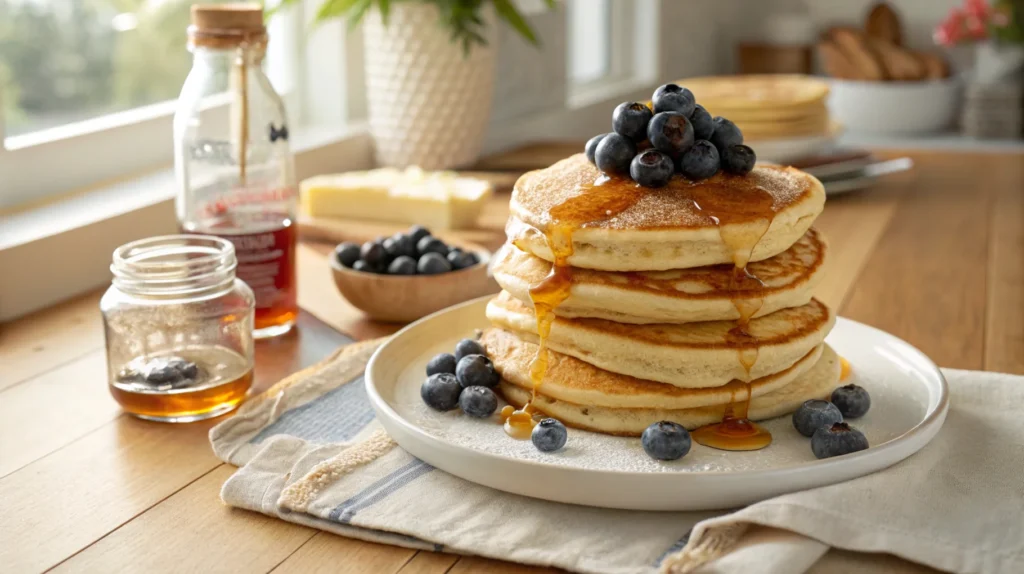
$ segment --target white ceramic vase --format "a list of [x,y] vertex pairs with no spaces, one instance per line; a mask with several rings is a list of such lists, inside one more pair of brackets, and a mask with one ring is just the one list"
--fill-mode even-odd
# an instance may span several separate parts
[[1024,82],[1024,45],[990,42],[983,42],[976,45],[975,59],[974,82],[984,85]]
[[461,43],[452,42],[449,31],[441,26],[436,5],[416,2],[394,2],[385,25],[377,8],[370,9],[364,21],[363,37],[370,131],[376,146],[376,158],[380,165],[400,167],[415,165],[428,169],[454,168],[471,164],[478,158],[490,115],[495,65],[494,11],[487,5],[485,12],[487,46],[474,45],[468,55],[464,54]]

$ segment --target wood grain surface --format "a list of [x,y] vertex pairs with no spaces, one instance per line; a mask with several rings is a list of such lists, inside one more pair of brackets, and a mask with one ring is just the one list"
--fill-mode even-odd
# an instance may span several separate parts
[[[213,457],[206,433],[219,420],[183,425],[154,424],[124,415],[107,393],[102,327],[97,306],[101,293],[92,293],[0,327],[0,497],[5,513],[0,525],[0,561],[5,572],[71,571],[230,572],[368,572],[432,574],[486,571],[516,573],[552,571],[485,559],[416,551],[347,539],[222,505],[218,490],[234,469]],[[1024,155],[889,151],[883,155],[911,155],[917,164],[912,172],[890,178],[869,190],[831,199],[816,225],[829,239],[831,262],[816,295],[843,315],[885,329],[921,348],[942,366],[1024,373]],[[257,386],[260,390],[350,341],[391,334],[402,325],[369,321],[336,293],[327,260],[333,244],[306,239],[298,248],[299,300],[304,310],[295,333],[258,345]],[[580,147],[545,143],[485,160],[479,168],[515,172],[547,165]],[[486,210],[479,229],[469,232],[474,241],[493,247],[501,243],[508,193],[498,193]],[[871,559],[832,551],[819,566]],[[893,570],[924,571],[889,557]]]

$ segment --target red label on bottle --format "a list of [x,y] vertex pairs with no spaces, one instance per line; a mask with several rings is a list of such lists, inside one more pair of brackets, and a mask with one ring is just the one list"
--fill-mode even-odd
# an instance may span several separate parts
[[295,306],[294,272],[295,260],[295,227],[289,222],[285,226],[257,233],[237,234],[211,229],[211,232],[232,242],[235,247],[238,264],[236,275],[246,283],[254,292],[257,311]]

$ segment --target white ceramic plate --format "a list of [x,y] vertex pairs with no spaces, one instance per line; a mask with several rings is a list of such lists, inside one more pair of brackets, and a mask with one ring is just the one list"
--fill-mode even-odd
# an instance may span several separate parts
[[948,388],[938,368],[924,354],[898,338],[860,323],[840,318],[826,341],[853,365],[852,381],[865,387],[872,394],[871,412],[851,424],[865,432],[872,446],[868,450],[832,459],[815,460],[807,439],[795,431],[788,416],[764,423],[774,436],[773,445],[755,452],[726,452],[694,444],[688,455],[675,462],[660,462],[647,457],[637,438],[615,437],[571,429],[566,447],[557,453],[540,453],[530,443],[506,437],[496,415],[490,420],[473,419],[457,410],[439,414],[424,405],[419,393],[427,361],[437,353],[451,352],[458,340],[489,326],[484,314],[487,296],[444,310],[405,327],[376,352],[367,366],[366,386],[380,423],[406,451],[436,467],[467,480],[504,491],[558,502],[637,510],[695,510],[733,508],[785,493],[844,481],[883,469],[915,453],[938,433],[948,410]]

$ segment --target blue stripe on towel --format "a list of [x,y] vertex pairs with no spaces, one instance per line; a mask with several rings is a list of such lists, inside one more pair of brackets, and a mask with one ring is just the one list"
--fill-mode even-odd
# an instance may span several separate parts
[[343,502],[329,513],[330,520],[346,524],[350,523],[357,512],[385,499],[399,489],[435,469],[430,465],[417,459],[365,488],[354,496]]
[[342,523],[349,523],[356,513],[375,504],[388,497],[399,489],[414,481],[418,478],[435,469],[430,465],[423,463],[422,465],[409,472],[381,490],[360,502],[356,503],[353,507],[342,513],[340,519]]
[[413,460],[374,482],[340,504],[329,513],[328,520],[337,521],[342,511],[358,502],[387,484],[399,476],[423,464],[418,458]]
[[675,542],[655,561],[654,566],[657,567],[663,562],[665,558],[671,554],[679,551],[685,547],[689,540],[692,533],[692,528]]
[[339,387],[308,403],[283,413],[279,419],[261,431],[248,442],[259,443],[272,435],[289,435],[317,443],[326,443],[341,442],[349,440],[374,419],[374,413],[366,394],[363,377],[360,376],[352,381]]

